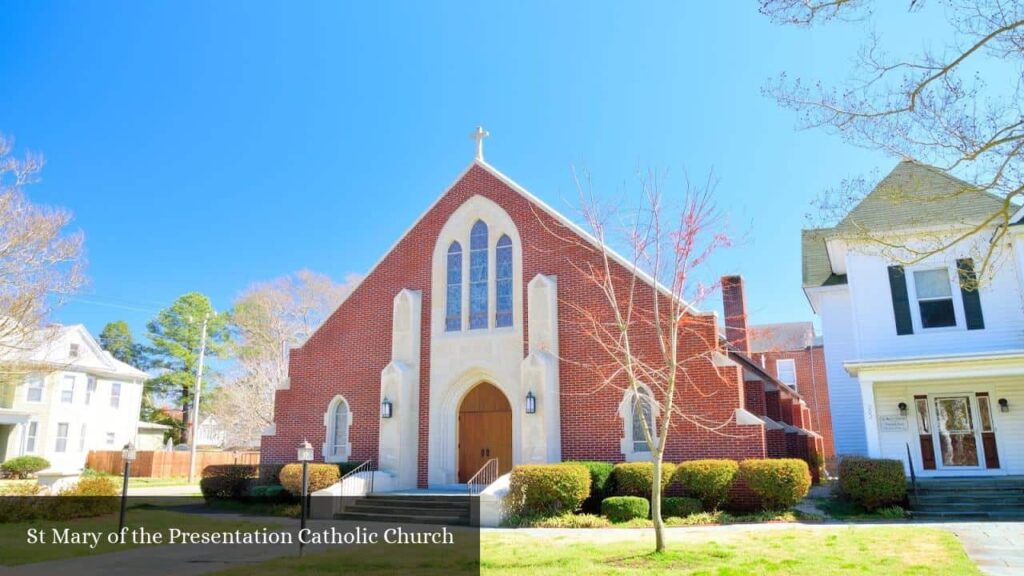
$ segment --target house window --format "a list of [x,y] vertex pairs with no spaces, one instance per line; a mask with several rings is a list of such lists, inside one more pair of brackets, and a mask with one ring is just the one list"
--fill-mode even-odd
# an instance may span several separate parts
[[44,384],[44,380],[42,376],[38,375],[32,375],[27,378],[27,393],[26,400],[29,402],[42,402],[43,398]]
[[914,271],[913,275],[917,300],[920,314],[922,328],[932,328],[956,326],[956,319],[951,287],[948,271],[944,269],[939,269]]
[[462,249],[459,242],[453,241],[447,252],[447,267],[446,318],[445,325],[447,331],[457,331],[461,329],[462,321]]
[[651,397],[646,391],[642,390],[633,397],[631,417],[633,452],[641,452],[645,453],[650,452],[650,447],[645,436],[645,425],[653,440],[655,432]]
[[25,449],[27,453],[34,453],[36,450],[36,445],[38,429],[38,422],[33,421],[28,423],[28,428],[27,428]]
[[106,435],[106,445],[111,446],[115,445],[115,433],[113,432],[108,432]]
[[65,375],[62,381],[61,394],[61,403],[68,404],[73,402],[75,380],[75,376]]
[[496,255],[496,327],[506,327],[512,325],[513,294],[512,289],[512,241],[507,235],[502,235],[497,244]]
[[347,402],[342,396],[337,396],[328,407],[328,411],[325,417],[325,423],[327,427],[326,441],[323,448],[323,453],[328,461],[345,461],[349,456],[350,449],[349,438],[349,428],[351,424],[351,413]]
[[84,452],[86,448],[87,428],[87,424],[82,424],[81,429],[80,441],[79,446],[79,451]]
[[91,403],[92,398],[95,392],[96,392],[97,384],[96,378],[92,376],[87,376],[87,386],[86,391],[85,402],[87,405]]
[[785,384],[786,384],[795,390],[797,385],[796,378],[796,374],[795,359],[778,359],[776,362],[776,369],[778,380]]
[[110,406],[114,408],[119,408],[120,404],[121,390],[121,384],[114,381],[111,386]]
[[75,358],[79,357],[79,344],[75,343],[71,343],[69,346],[69,355],[71,358]]
[[55,452],[62,453],[66,452],[68,435],[69,423],[58,423],[55,447]]
[[470,242],[470,271],[469,294],[470,298],[469,325],[470,329],[488,328],[488,228],[484,222],[478,220],[471,229]]

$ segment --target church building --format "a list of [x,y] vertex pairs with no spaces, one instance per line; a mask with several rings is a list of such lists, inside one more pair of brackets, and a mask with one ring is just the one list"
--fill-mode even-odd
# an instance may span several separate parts
[[[481,128],[477,130],[477,157],[381,259],[341,305],[304,344],[290,353],[289,378],[276,391],[274,423],[263,433],[261,462],[293,462],[297,446],[306,439],[314,445],[316,462],[372,462],[393,489],[442,487],[465,483],[490,461],[496,460],[499,475],[517,465],[571,460],[640,461],[651,459],[642,428],[660,421],[658,390],[642,389],[639,399],[622,387],[604,385],[589,366],[607,360],[606,354],[580,327],[579,308],[609,306],[598,286],[580,270],[586,265],[602,266],[596,239],[483,160]],[[802,426],[809,413],[799,394],[749,362],[746,349],[729,344],[714,312],[693,311],[698,328],[685,334],[688,383],[677,392],[675,405],[698,417],[678,418],[670,433],[665,462],[704,458],[812,457],[821,437]],[[614,255],[614,265],[624,274],[632,274],[629,261]],[[740,314],[725,322],[741,334],[744,317]]]

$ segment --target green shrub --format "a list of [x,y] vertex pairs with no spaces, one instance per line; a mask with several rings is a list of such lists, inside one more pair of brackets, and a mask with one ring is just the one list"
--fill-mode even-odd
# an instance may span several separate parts
[[613,522],[625,522],[636,519],[647,519],[650,514],[650,504],[647,499],[635,496],[615,496],[604,499],[601,504],[601,510],[603,515]]
[[908,515],[905,509],[900,506],[893,506],[884,507],[876,509],[875,512],[879,518],[888,519],[902,519],[907,517]]
[[888,459],[876,459],[860,457],[846,457],[841,460],[839,467],[839,489],[842,496],[869,511],[904,503],[907,495],[907,487],[903,464],[900,460]]
[[348,461],[344,462],[337,463],[340,475],[343,476],[348,473],[354,470],[359,466],[363,464],[363,462],[357,461]]
[[515,515],[526,516],[537,515],[546,517],[577,511],[590,493],[590,473],[586,467],[578,464],[541,464],[537,465],[521,465],[513,468],[507,502],[510,512]]
[[14,479],[23,479],[28,478],[40,471],[49,467],[50,463],[46,459],[39,456],[27,455],[10,459],[0,464],[0,471],[4,475]]
[[[308,466],[308,494],[330,487],[340,480],[340,472],[337,464],[311,463]],[[279,474],[280,483],[291,495],[301,497],[302,491],[302,464],[298,463],[284,465]]]
[[211,465],[204,468],[199,486],[205,499],[241,499],[248,491],[250,485],[258,479],[258,466],[254,465],[230,464],[232,465]]
[[[612,478],[616,495],[625,496],[634,496],[650,498],[653,487],[653,476],[654,464],[650,462],[632,462],[616,464],[613,469]],[[670,463],[663,463],[661,472],[662,494],[671,482],[675,467]]]
[[704,509],[711,511],[716,510],[724,503],[732,486],[739,468],[738,463],[732,460],[724,460],[709,459],[684,462],[677,466],[672,482],[680,485],[684,494],[698,499],[702,502]]
[[270,503],[282,503],[294,501],[294,497],[282,486],[278,484],[267,484],[265,485],[259,485],[251,487],[249,494],[249,499]]
[[599,513],[601,501],[606,497],[612,495],[611,490],[612,487],[610,479],[614,465],[608,462],[592,461],[573,461],[568,464],[577,464],[586,467],[589,472],[591,480],[589,497],[582,503],[582,511],[593,514]]
[[743,481],[758,499],[763,509],[771,511],[789,509],[806,496],[811,484],[811,477],[807,463],[799,459],[751,459],[740,462],[737,478]]
[[661,514],[663,518],[672,517],[684,517],[703,512],[702,502],[696,498],[684,497],[663,497],[661,503]]
[[612,526],[609,520],[601,516],[590,514],[578,514],[567,513],[547,518],[542,518],[530,524],[531,527],[542,528],[604,528]]
[[119,487],[111,479],[104,477],[86,477],[80,479],[76,484],[59,492],[59,496],[92,497],[112,497],[120,495]]
[[270,463],[268,464],[262,463],[258,465],[258,480],[253,484],[258,485],[279,485],[279,477],[281,469],[286,465],[282,463]]

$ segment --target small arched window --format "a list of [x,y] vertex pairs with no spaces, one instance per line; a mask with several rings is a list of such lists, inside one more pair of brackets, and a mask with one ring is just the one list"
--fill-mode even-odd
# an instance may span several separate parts
[[344,399],[339,399],[335,406],[332,419],[331,450],[331,455],[335,457],[347,457],[348,431],[349,424],[348,419],[349,410],[347,403]]
[[446,331],[457,331],[461,329],[462,319],[462,249],[460,243],[454,240],[447,251],[447,281],[446,304],[446,314],[445,327]]
[[502,235],[497,243],[496,252],[496,327],[506,327],[512,325],[513,296],[512,287],[512,241],[507,235]]
[[488,227],[483,221],[478,220],[472,227],[470,237],[469,322],[470,329],[488,328]]
[[631,416],[633,452],[650,452],[650,447],[647,442],[644,429],[648,430],[653,441],[655,435],[655,431],[651,397],[646,390],[641,389],[633,396]]

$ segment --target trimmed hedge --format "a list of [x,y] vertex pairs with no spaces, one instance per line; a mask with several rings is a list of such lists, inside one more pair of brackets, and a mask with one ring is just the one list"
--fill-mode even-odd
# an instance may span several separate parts
[[[341,475],[337,464],[311,463],[308,466],[308,493],[310,494],[331,486],[339,481]],[[302,463],[293,463],[283,466],[279,474],[280,483],[291,495],[301,497],[302,491]]]
[[[107,478],[100,477],[80,478],[77,484],[67,488],[52,496],[34,496],[27,493],[14,497],[0,497],[0,523],[39,521],[59,521],[100,516],[114,513],[119,508],[118,488],[116,484]],[[38,494],[38,487],[34,492]]]
[[[621,496],[633,496],[650,498],[653,490],[654,464],[650,462],[632,462],[616,464],[613,469],[612,474],[615,494]],[[675,468],[672,463],[662,463],[661,477],[663,494],[670,484]]]
[[9,459],[0,464],[0,472],[9,477],[15,479],[23,479],[28,478],[40,471],[50,467],[49,461],[39,456],[30,455],[26,455]]
[[650,513],[650,504],[647,499],[635,496],[613,496],[603,500],[601,504],[601,511],[603,515],[613,522],[624,522],[635,519],[645,519],[649,517]]
[[521,465],[513,468],[510,480],[510,487],[507,498],[510,511],[514,514],[524,516],[551,516],[578,510],[590,493],[591,474],[588,468],[579,464],[563,463],[555,464]]
[[255,465],[233,464],[229,465],[210,465],[203,469],[200,485],[201,491],[205,499],[241,499],[248,491],[250,485],[258,479],[259,467]]
[[678,465],[672,478],[673,482],[680,485],[684,494],[700,500],[704,508],[709,511],[717,510],[725,502],[739,469],[739,465],[736,461],[720,459],[706,459],[684,462]]
[[907,495],[907,486],[903,463],[894,459],[877,459],[852,456],[842,458],[839,467],[839,490],[844,497],[869,511],[905,503]]
[[663,518],[674,517],[684,517],[703,512],[703,506],[701,500],[695,498],[685,497],[663,497],[661,503],[661,513]]
[[592,461],[571,461],[566,464],[577,464],[586,467],[589,472],[591,480],[589,497],[582,503],[582,511],[589,513],[600,513],[601,501],[612,494],[612,484],[610,480],[614,465],[608,462]]
[[737,479],[743,482],[757,497],[763,509],[771,511],[779,511],[789,509],[806,496],[811,485],[811,478],[807,462],[799,459],[750,459],[740,462]]

